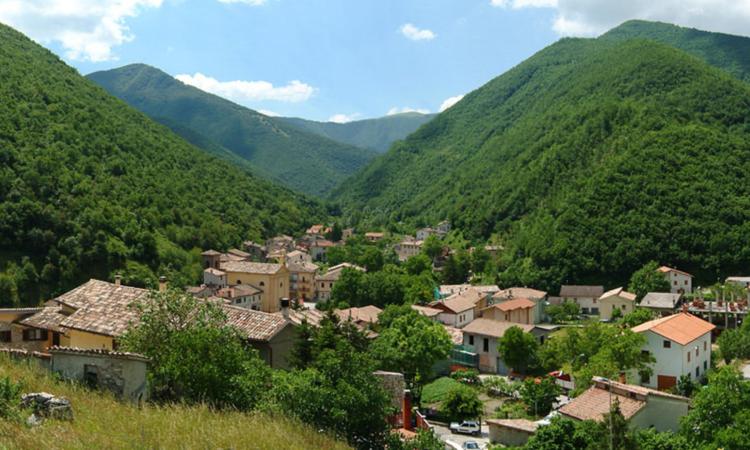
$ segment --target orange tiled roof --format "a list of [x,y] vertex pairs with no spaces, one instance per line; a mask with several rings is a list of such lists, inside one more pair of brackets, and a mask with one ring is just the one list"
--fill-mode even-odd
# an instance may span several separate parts
[[547,292],[530,288],[522,287],[513,287],[505,289],[499,291],[492,296],[496,299],[513,298],[531,298],[540,299],[546,296]]
[[716,326],[689,313],[679,313],[669,316],[653,320],[642,324],[632,328],[632,331],[639,333],[647,331],[651,331],[659,335],[676,342],[681,345],[685,345],[712,331]]
[[362,307],[356,307],[334,311],[341,320],[351,320],[354,322],[363,322],[378,323],[378,316],[382,311],[381,309],[373,305],[369,305]]
[[462,329],[463,334],[467,333],[499,338],[503,336],[507,330],[514,326],[520,328],[526,332],[530,332],[534,327],[534,325],[520,324],[511,322],[499,321],[483,318],[478,318],[471,322]]
[[528,299],[524,298],[519,298],[510,300],[500,303],[491,306],[505,312],[514,310],[519,309],[527,309],[532,308],[537,304],[532,301]]
[[662,266],[657,269],[658,271],[663,273],[674,272],[690,277],[692,277],[692,275],[686,272],[673,268],[666,266]]

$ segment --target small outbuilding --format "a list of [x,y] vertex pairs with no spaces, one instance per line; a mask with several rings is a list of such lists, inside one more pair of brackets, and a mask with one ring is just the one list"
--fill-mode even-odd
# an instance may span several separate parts
[[488,419],[487,422],[489,429],[489,438],[491,443],[498,444],[509,447],[519,447],[525,445],[529,439],[536,431],[538,427],[538,423],[523,419]]

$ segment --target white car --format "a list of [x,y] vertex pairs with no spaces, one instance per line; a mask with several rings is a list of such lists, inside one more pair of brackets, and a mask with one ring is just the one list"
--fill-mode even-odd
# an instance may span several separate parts
[[463,443],[462,449],[465,450],[480,450],[483,448],[475,441],[467,441]]
[[451,433],[470,434],[476,436],[481,434],[481,426],[479,422],[475,421],[464,421],[462,422],[454,422],[450,424],[450,429]]

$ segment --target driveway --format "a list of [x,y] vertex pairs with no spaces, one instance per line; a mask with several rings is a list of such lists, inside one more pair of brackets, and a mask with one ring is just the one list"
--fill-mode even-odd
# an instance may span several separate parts
[[440,439],[446,443],[450,442],[458,445],[460,449],[464,442],[469,441],[476,441],[483,449],[489,447],[489,436],[488,431],[489,429],[486,423],[482,424],[482,436],[475,436],[459,434],[452,434],[448,427],[432,423],[433,429]]

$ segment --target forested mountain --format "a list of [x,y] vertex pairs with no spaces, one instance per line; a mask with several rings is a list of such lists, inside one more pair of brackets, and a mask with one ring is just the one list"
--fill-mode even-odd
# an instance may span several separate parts
[[142,64],[134,64],[111,70],[92,73],[88,77],[114,95],[153,118],[173,125],[173,130],[194,142],[195,135],[186,132],[196,133],[213,142],[210,147],[223,147],[249,162],[258,174],[271,178],[299,191],[318,196],[324,195],[349,175],[362,167],[375,155],[374,151],[340,143],[301,129],[185,84],[158,69]]
[[19,299],[28,304],[75,285],[91,277],[110,279],[114,271],[122,271],[126,282],[140,286],[157,275],[167,275],[176,283],[195,280],[201,271],[198,254],[190,249],[236,245],[246,238],[256,239],[278,232],[292,232],[325,215],[321,205],[205,153],[79,75],[56,56],[9,27],[0,24],[0,304],[7,305]]
[[363,148],[373,149],[381,153],[385,152],[395,141],[403,139],[436,115],[414,112],[389,115],[379,118],[353,121],[345,123],[323,122],[312,121],[299,118],[278,118],[288,123],[334,140]]
[[724,69],[743,81],[750,81],[750,38],[720,33],[710,32],[663,23],[638,20],[631,20],[600,36],[599,40],[623,41],[635,38],[643,38],[663,43],[682,50],[695,56],[711,65]]
[[715,282],[718,276],[746,272],[750,259],[750,179],[750,85],[683,52],[655,41],[601,39],[562,39],[467,96],[461,102],[432,120],[344,184],[336,193],[345,210],[365,222],[427,224],[449,217],[456,227],[477,238],[497,233],[505,240],[507,265],[500,278],[507,282],[553,288],[560,283],[604,282],[609,285],[622,282],[648,259],[674,265],[698,275],[698,282]]

